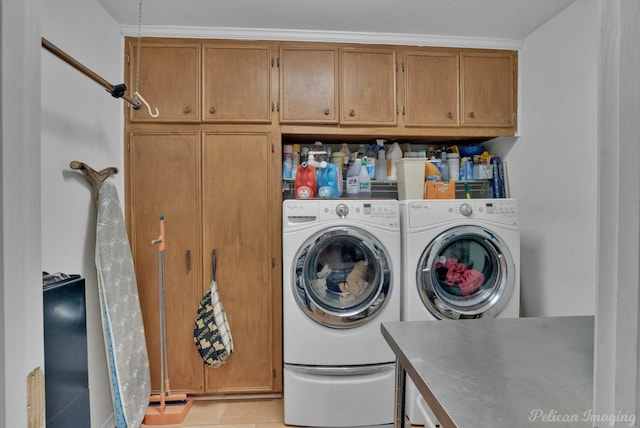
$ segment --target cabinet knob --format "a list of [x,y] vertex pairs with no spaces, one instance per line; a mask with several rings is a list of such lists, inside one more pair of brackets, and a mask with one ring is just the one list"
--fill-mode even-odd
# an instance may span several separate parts
[[328,108],[327,107],[324,111],[324,115],[328,116],[330,113],[330,109]]
[[215,114],[217,110],[215,106],[212,106],[209,110],[209,111],[211,114]]
[[475,118],[475,114],[474,112],[470,112],[469,115],[470,118]]
[[355,110],[353,109],[352,108],[349,112],[349,116],[352,117],[356,116],[355,115]]
[[447,115],[448,118],[451,119],[453,118],[453,116],[452,112],[448,112]]
[[191,107],[187,106],[184,109],[184,113],[187,114],[189,114],[191,111]]

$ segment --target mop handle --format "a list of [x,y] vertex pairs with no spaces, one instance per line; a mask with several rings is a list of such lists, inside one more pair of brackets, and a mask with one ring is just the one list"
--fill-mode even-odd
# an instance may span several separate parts
[[151,242],[153,245],[159,244],[159,251],[163,251],[165,250],[164,229],[164,216],[160,216],[160,233],[159,237]]
[[152,241],[152,245],[159,245],[159,302],[160,358],[160,384],[161,389],[160,394],[160,406],[161,412],[164,412],[165,404],[165,395],[170,393],[168,386],[168,367],[167,356],[166,333],[165,295],[164,260],[165,243],[164,234],[164,216],[160,216],[159,224],[160,234],[158,238]]

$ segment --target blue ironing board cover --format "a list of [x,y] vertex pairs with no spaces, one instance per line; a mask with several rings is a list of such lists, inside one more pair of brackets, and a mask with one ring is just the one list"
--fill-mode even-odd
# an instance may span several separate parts
[[105,180],[99,189],[98,202],[96,246],[96,262],[104,337],[117,425],[118,428],[137,428],[141,425],[148,408],[151,388],[148,357],[144,332],[144,328],[131,252],[117,190],[113,183]]

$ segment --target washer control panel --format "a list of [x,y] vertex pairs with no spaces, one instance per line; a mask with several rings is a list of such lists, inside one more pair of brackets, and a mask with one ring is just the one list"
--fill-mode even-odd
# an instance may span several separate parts
[[318,222],[333,222],[348,221],[368,223],[372,225],[381,225],[393,227],[399,227],[400,218],[398,200],[378,200],[338,199],[334,200],[328,199],[314,199],[312,200],[287,200],[283,205],[283,215],[285,224],[294,224]]

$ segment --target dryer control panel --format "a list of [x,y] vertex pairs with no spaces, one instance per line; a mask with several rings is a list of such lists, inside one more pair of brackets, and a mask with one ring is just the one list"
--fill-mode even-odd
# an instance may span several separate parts
[[499,224],[514,226],[518,226],[518,216],[517,201],[513,199],[485,199],[455,200],[416,200],[405,202],[408,219],[408,227],[422,227],[455,220],[465,220],[484,221]]

